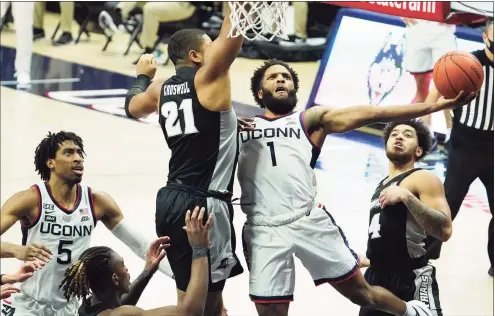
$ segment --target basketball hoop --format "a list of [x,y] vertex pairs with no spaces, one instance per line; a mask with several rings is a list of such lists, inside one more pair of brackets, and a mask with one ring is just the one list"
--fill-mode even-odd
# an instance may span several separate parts
[[228,1],[231,10],[230,17],[232,27],[228,36],[235,37],[241,35],[248,40],[252,41],[256,39],[262,39],[266,41],[271,41],[276,37],[280,37],[287,40],[288,38],[286,31],[286,18],[289,2],[285,1],[279,2],[274,1],[272,2],[245,1]]

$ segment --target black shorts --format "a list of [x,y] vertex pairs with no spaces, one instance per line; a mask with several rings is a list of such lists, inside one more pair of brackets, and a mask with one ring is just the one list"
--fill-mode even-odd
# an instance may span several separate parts
[[[387,289],[399,298],[407,302],[413,300],[417,300],[426,304],[429,308],[433,316],[443,316],[439,298],[439,290],[436,278],[436,271],[434,266],[427,264],[426,266],[409,272],[395,273],[375,271],[371,268],[367,269],[364,275],[365,278],[370,285],[379,286]],[[369,308],[362,307],[358,316],[391,316],[392,314]]]
[[236,239],[232,223],[233,219],[233,208],[231,202],[210,196],[203,191],[197,191],[193,188],[172,184],[162,188],[158,191],[156,203],[156,232],[159,237],[164,236],[170,237],[170,247],[167,251],[167,257],[175,277],[177,289],[185,292],[189,282],[191,273],[192,253],[187,234],[183,228],[185,224],[185,215],[188,210],[192,210],[197,206],[206,208],[205,222],[210,211],[214,213],[213,224],[210,234],[211,246],[209,250],[210,277],[209,292],[218,292],[223,290],[225,279],[241,274],[243,269],[235,253]]

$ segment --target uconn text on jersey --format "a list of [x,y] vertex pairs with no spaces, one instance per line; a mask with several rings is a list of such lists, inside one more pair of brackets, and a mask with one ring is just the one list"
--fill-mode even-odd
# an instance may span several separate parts
[[271,138],[279,138],[283,137],[288,138],[295,138],[300,139],[301,130],[292,128],[274,128],[256,129],[249,131],[244,131],[240,133],[242,143],[244,143],[252,139]]

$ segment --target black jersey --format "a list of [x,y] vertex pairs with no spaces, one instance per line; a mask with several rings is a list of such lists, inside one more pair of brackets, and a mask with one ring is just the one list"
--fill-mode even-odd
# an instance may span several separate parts
[[219,112],[213,112],[203,107],[198,100],[194,84],[194,78],[198,68],[182,67],[177,70],[176,74],[163,83],[160,99],[159,114],[159,122],[168,145],[171,150],[171,158],[169,162],[169,181],[206,190],[223,191],[232,191],[237,155],[237,118],[234,110]]
[[380,194],[383,190],[392,185],[398,185],[408,176],[414,172],[422,169],[412,169],[392,179],[384,184],[385,179],[380,182],[371,200],[370,220],[368,234],[369,234],[367,254],[373,268],[389,271],[413,270],[421,267],[426,264],[424,242],[427,235],[403,203],[398,203],[394,205],[387,205],[383,210],[380,206],[379,201]]

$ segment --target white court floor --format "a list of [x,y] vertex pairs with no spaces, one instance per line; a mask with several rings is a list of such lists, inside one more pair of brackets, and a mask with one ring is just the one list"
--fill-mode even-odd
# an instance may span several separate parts
[[[31,94],[2,87],[1,92],[1,205],[14,193],[27,188],[39,180],[33,165],[35,147],[48,131],[68,130],[77,133],[83,138],[87,155],[84,181],[95,189],[106,191],[117,201],[126,216],[148,237],[155,236],[154,216],[156,191],[166,182],[169,153],[160,130],[156,126],[136,122],[52,100]],[[434,262],[438,269],[438,279],[444,316],[493,315],[493,279],[487,275],[489,264],[486,252],[487,228],[490,216],[481,209],[486,207],[486,195],[477,182],[470,193],[476,203],[462,209],[454,224],[454,235],[444,247],[441,259]],[[369,199],[385,168],[383,152],[371,146],[330,136],[321,155],[322,166],[327,170],[316,170],[321,201],[333,215],[348,237],[351,247],[362,254],[366,248]],[[357,315],[358,308],[342,297],[328,285],[314,286],[310,277],[297,259],[297,267],[295,299],[290,309],[290,315],[340,315]],[[248,295],[248,271],[229,281],[224,292],[224,300],[230,316],[257,315]],[[147,309],[176,303],[175,283],[158,272],[151,281],[137,305]],[[109,245],[123,256],[132,276],[138,276],[145,263],[138,258],[100,224],[93,233],[92,245]],[[21,227],[17,224],[2,236],[2,241],[21,243]],[[1,259],[1,273],[13,271],[19,263],[14,259]],[[235,228],[238,237],[245,217],[236,206]],[[246,269],[240,238],[238,238],[238,255]],[[234,195],[239,197],[239,188],[236,184]],[[367,161],[371,161],[371,169],[366,167]],[[371,175],[365,178],[366,171],[371,171]]]

